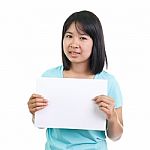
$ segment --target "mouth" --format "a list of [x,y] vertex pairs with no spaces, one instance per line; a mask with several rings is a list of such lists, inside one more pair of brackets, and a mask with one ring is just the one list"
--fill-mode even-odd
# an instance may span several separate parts
[[77,55],[81,53],[79,52],[73,51],[69,51],[69,54],[73,55]]
[[80,54],[80,52],[73,51],[69,51],[69,53],[70,57],[75,58],[77,58]]

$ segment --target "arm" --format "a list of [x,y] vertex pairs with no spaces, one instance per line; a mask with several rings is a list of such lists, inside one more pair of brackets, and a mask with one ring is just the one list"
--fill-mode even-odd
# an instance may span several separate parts
[[118,140],[121,136],[123,132],[123,126],[122,111],[122,107],[116,109],[114,108],[115,104],[113,99],[111,97],[103,95],[99,96],[98,96],[94,98],[95,101],[98,106],[99,106],[100,110],[101,110],[106,114],[107,124],[107,136],[114,141]]
[[118,138],[119,140],[123,132],[123,127],[122,112],[122,108],[120,107],[121,108],[114,109],[114,110],[113,114],[111,118],[107,120],[107,136],[114,141],[118,140]]

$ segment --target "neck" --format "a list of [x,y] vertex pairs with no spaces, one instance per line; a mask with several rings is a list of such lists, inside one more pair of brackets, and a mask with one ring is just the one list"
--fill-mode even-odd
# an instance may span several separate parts
[[82,78],[93,79],[94,77],[94,76],[91,72],[88,66],[85,66],[85,63],[84,65],[80,63],[79,65],[77,64],[73,64],[71,65],[70,70],[64,71],[63,73],[65,78]]
[[79,63],[81,64],[72,64],[70,68],[70,72],[71,71],[78,74],[83,74],[87,75],[92,74],[90,70],[88,65],[83,64]]

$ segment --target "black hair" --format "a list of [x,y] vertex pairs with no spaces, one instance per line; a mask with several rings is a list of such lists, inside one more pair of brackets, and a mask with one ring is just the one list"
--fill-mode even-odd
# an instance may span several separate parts
[[70,68],[71,63],[64,53],[63,46],[63,40],[66,32],[72,23],[74,22],[76,27],[77,31],[81,30],[83,31],[91,37],[93,41],[92,53],[91,54],[89,62],[90,71],[94,74],[100,73],[103,69],[106,62],[106,69],[108,66],[107,57],[105,49],[105,45],[104,40],[103,31],[101,23],[98,17],[93,13],[85,10],[83,11],[76,12],[69,16],[64,23],[62,33],[62,39],[61,43],[62,51],[62,55],[63,69],[65,70],[69,70]]

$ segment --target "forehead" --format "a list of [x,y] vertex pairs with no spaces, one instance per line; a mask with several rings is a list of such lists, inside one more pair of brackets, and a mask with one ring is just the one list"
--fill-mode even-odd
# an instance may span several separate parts
[[79,34],[86,34],[86,33],[83,28],[83,26],[79,23],[75,22],[77,23],[73,22],[69,27],[67,31],[66,30],[66,32],[70,31],[68,32],[77,32]]

